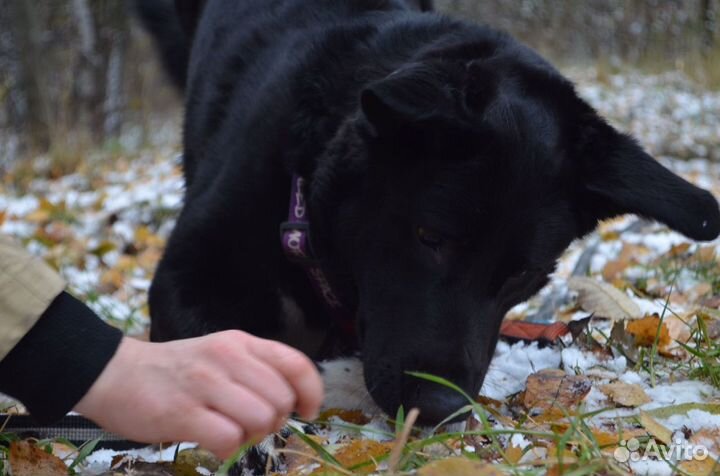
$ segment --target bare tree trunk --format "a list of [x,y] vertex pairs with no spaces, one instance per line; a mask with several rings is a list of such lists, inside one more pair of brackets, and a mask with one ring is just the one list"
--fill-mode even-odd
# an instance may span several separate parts
[[126,42],[123,34],[119,32],[114,35],[109,61],[107,68],[107,72],[104,107],[104,125],[103,130],[105,137],[115,136],[119,135],[122,123],[122,113],[124,108],[123,89],[124,66],[125,62]]
[[100,133],[99,126],[101,117],[98,112],[102,99],[100,88],[101,80],[102,61],[98,53],[96,28],[94,16],[87,0],[72,0],[72,11],[79,36],[79,60],[76,67],[74,87],[75,104],[72,108],[72,116],[75,122],[81,129],[86,131],[96,138]]
[[103,132],[106,139],[120,134],[125,106],[124,90],[123,92],[126,57],[130,31],[125,2],[114,1],[106,4],[101,17],[104,27],[101,34],[104,56],[108,57],[105,74],[105,91],[103,107],[104,120],[103,125]]
[[717,18],[718,14],[717,10],[718,6],[711,0],[701,0],[700,10],[702,30],[702,47],[704,52],[709,52],[714,46],[717,31]]
[[24,99],[26,103],[26,113],[25,120],[31,142],[34,147],[46,149],[50,144],[52,133],[51,129],[52,119],[52,112],[45,82],[48,76],[45,67],[47,60],[43,60],[43,53],[41,43],[41,31],[38,24],[38,14],[35,2],[31,0],[17,0],[10,3],[12,10],[14,33],[18,49],[23,52],[19,57],[20,73]]

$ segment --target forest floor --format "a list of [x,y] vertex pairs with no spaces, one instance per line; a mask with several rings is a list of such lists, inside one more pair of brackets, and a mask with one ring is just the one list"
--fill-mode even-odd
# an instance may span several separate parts
[[[720,242],[697,244],[662,226],[626,217],[601,224],[597,231],[574,243],[562,258],[550,284],[537,297],[511,310],[506,319],[568,323],[572,333],[552,345],[500,342],[480,396],[468,400],[475,413],[462,428],[412,429],[412,412],[385,417],[346,411],[327,411],[322,422],[294,423],[277,440],[277,474],[320,474],[413,473],[425,476],[448,474],[588,475],[593,474],[720,474],[720,268]],[[183,184],[178,162],[177,136],[170,136],[166,145],[87,165],[75,174],[48,178],[48,162],[40,157],[34,164],[38,177],[17,188],[18,178],[8,174],[0,185],[0,232],[18,237],[34,253],[46,259],[64,275],[73,291],[109,322],[131,335],[144,336],[148,325],[147,289],[182,201]],[[612,76],[600,81],[588,71],[570,71],[582,95],[622,130],[630,132],[668,167],[720,197],[720,93],[703,91],[678,74],[651,76],[636,74]],[[210,458],[174,465],[175,447],[161,451],[150,448],[134,455],[146,462],[165,461],[139,474],[212,474],[220,464]],[[128,460],[111,459],[119,453],[105,450],[84,454],[73,470],[81,474],[98,474],[109,470],[111,464],[128,469]],[[68,461],[78,460],[78,453],[56,443],[56,452]]]

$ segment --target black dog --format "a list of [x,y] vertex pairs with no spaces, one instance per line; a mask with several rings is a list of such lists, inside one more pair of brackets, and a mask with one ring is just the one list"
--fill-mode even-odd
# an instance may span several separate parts
[[[502,317],[511,306],[529,298],[545,284],[559,256],[572,240],[590,232],[601,219],[631,212],[658,220],[696,240],[711,240],[720,233],[720,214],[714,197],[665,170],[629,137],[614,130],[577,96],[572,84],[534,52],[502,32],[417,9],[418,2],[395,0],[239,0],[179,1],[179,17],[161,15],[166,3],[141,0],[145,21],[155,32],[177,83],[185,86],[187,104],[184,137],[185,203],[150,292],[153,340],[182,338],[233,327],[293,344],[315,358],[361,350],[367,388],[380,407],[391,414],[399,405],[420,407],[423,422],[436,422],[463,405],[463,399],[437,385],[422,383],[404,372],[418,370],[444,376],[473,395],[479,390],[495,346]],[[291,208],[291,220],[283,226],[284,253],[277,235]],[[175,49],[191,43],[191,54]]]

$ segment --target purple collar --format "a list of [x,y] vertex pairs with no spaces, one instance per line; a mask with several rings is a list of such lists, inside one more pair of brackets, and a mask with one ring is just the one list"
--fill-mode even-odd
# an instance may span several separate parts
[[305,194],[305,180],[297,175],[293,175],[292,180],[288,220],[280,225],[281,238],[283,251],[289,260],[303,267],[316,294],[323,303],[328,313],[339,326],[341,330],[347,334],[355,335],[354,320],[354,313],[341,302],[312,250],[309,234],[309,223],[307,205]]

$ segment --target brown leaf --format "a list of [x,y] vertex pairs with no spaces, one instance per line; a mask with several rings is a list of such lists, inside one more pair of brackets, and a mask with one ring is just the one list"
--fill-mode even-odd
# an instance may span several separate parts
[[627,332],[625,325],[625,321],[623,320],[615,323],[612,328],[610,337],[612,343],[628,360],[630,365],[634,365],[639,360],[639,351],[633,335]]
[[66,476],[68,472],[67,466],[58,457],[48,453],[30,441],[15,441],[10,444],[9,461],[13,476]]
[[366,474],[376,472],[377,468],[373,461],[377,461],[377,459],[389,453],[392,448],[392,443],[382,443],[372,440],[356,440],[342,447],[335,453],[334,457],[346,468],[351,468],[362,465],[354,470],[355,473]]
[[515,446],[511,444],[511,445],[504,450],[505,456],[506,461],[511,464],[517,464],[522,457],[524,452],[523,448]]
[[[287,468],[288,475],[297,475],[302,474],[304,469],[315,462],[311,457],[315,455],[315,451],[300,438],[295,434],[288,436],[284,449],[290,451],[286,452],[279,451],[283,454]],[[315,435],[306,435],[310,438],[320,444],[325,443],[325,439]]]
[[652,401],[641,386],[637,384],[630,384],[619,381],[601,386],[600,390],[608,396],[613,401],[619,405],[627,407],[636,407]]
[[664,322],[661,324],[659,316],[655,314],[635,321],[628,322],[626,329],[628,333],[633,335],[638,346],[647,347],[653,346],[658,332],[658,326],[660,328],[658,339],[658,348],[666,348],[671,342],[670,335],[667,327]]
[[696,259],[701,262],[706,263],[710,263],[716,260],[716,250],[714,246],[702,246],[697,249],[695,255]]
[[567,375],[564,371],[557,369],[544,369],[528,377],[526,387],[522,401],[524,407],[528,409],[536,408],[547,410],[554,407],[569,408],[576,406],[587,394],[591,388],[591,382],[587,377],[579,375]]
[[634,301],[618,289],[606,283],[598,281],[594,279],[585,277],[573,277],[567,282],[570,288],[578,293],[578,303],[584,310],[592,313],[599,317],[605,317],[617,320],[626,319],[634,319],[640,317],[642,313],[640,309]]
[[671,248],[668,252],[669,255],[673,257],[678,257],[683,255],[687,253],[691,245],[687,242],[685,242],[672,246]]
[[720,428],[715,427],[711,429],[707,428],[702,429],[696,432],[690,437],[689,442],[696,447],[703,446],[711,452],[715,454],[720,454]]
[[172,465],[175,472],[175,476],[195,476],[199,474],[197,470],[198,467],[203,468],[211,472],[215,473],[222,463],[217,457],[208,451],[198,447],[183,450],[178,453]]
[[102,292],[111,293],[121,288],[125,281],[125,277],[123,273],[119,270],[117,268],[109,269],[109,270],[102,274],[100,281],[100,288],[104,291]]
[[436,460],[421,468],[417,472],[417,476],[502,476],[506,474],[491,465],[479,461],[475,461],[460,457],[454,457],[441,460]]

